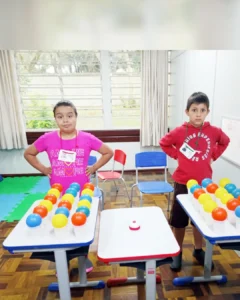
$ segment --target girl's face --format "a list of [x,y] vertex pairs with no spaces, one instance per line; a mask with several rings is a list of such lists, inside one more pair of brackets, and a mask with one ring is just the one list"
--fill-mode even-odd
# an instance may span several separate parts
[[55,113],[55,119],[58,126],[61,132],[65,133],[69,133],[68,134],[73,132],[77,129],[76,128],[77,117],[73,108],[69,106],[60,106],[56,108]]

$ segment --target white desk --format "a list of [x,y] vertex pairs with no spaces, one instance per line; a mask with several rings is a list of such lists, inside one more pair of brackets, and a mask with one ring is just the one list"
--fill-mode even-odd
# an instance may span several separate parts
[[[79,227],[79,235],[76,237],[70,225],[69,234],[65,235],[65,237],[56,236],[53,229],[50,221],[45,225],[41,231],[36,232],[36,234],[32,234],[26,223],[26,219],[29,214],[32,213],[33,209],[40,201],[36,201],[16,226],[3,243],[3,247],[12,253],[23,252],[40,252],[53,251],[55,257],[56,267],[58,275],[58,283],[52,283],[49,287],[49,291],[55,291],[59,289],[61,300],[70,300],[71,298],[70,288],[83,287],[104,288],[105,285],[103,281],[87,282],[86,277],[86,258],[83,256],[79,257],[78,260],[80,282],[69,283],[68,270],[66,255],[66,251],[76,248],[90,245],[94,239],[96,223],[98,212],[99,198],[93,198],[90,215],[84,225]],[[71,215],[75,212],[72,208],[69,218],[69,222],[71,225]],[[57,206],[54,206],[54,211],[56,210]]]
[[[98,252],[98,259],[106,263],[146,262],[146,299],[151,300],[156,299],[156,262],[157,260],[178,255],[180,250],[177,242],[160,207],[139,207],[137,208],[129,208],[105,210],[101,212],[99,239]],[[130,230],[129,227],[130,223],[135,220],[139,224],[140,228],[139,230]],[[137,277],[135,282],[139,282]]]
[[225,231],[223,232],[219,230],[214,231],[211,227],[208,226],[203,218],[199,212],[193,206],[188,194],[181,195],[177,195],[177,199],[196,227],[202,235],[206,240],[206,249],[204,267],[204,276],[198,277],[180,277],[173,280],[173,285],[182,285],[187,284],[193,282],[206,282],[215,281],[219,283],[224,283],[227,281],[227,277],[225,275],[221,275],[211,276],[212,257],[213,245],[216,244],[222,244],[231,242],[236,243],[240,243],[240,232],[237,231],[234,226],[227,222]]

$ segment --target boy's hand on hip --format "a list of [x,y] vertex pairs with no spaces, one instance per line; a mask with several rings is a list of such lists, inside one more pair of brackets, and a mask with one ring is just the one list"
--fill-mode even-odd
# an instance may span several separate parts
[[95,169],[94,166],[88,166],[86,169],[86,175],[89,176],[95,173]]
[[42,173],[50,178],[51,178],[52,168],[50,167],[44,167],[43,172]]

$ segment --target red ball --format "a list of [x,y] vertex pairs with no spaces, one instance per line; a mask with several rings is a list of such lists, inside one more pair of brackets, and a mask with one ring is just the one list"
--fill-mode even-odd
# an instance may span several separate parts
[[42,205],[40,205],[36,206],[33,210],[33,213],[40,215],[42,218],[46,217],[48,213],[48,211],[46,207]]
[[207,191],[212,194],[214,194],[217,189],[218,189],[218,185],[214,183],[210,183],[207,187]]
[[72,224],[76,226],[80,226],[85,224],[87,219],[87,218],[85,214],[81,212],[77,212],[73,214],[71,220],[72,220]]
[[89,189],[93,191],[94,191],[94,187],[95,188],[93,184],[91,183],[85,183],[83,187],[83,191],[85,189]]
[[45,196],[44,199],[44,200],[48,200],[52,202],[53,205],[56,204],[57,200],[57,197],[56,196],[52,194],[49,194]]
[[196,189],[193,194],[194,196],[194,198],[198,199],[200,195],[205,193],[206,192],[202,189]]
[[220,207],[215,208],[212,212],[212,215],[213,219],[218,221],[222,221],[226,220],[227,216],[227,213],[225,209]]
[[236,207],[239,206],[240,206],[240,200],[238,199],[230,199],[229,201],[228,199],[227,205],[226,203],[228,209],[232,211],[235,211]]
[[64,201],[60,201],[58,205],[58,207],[65,207],[69,210],[71,210],[72,206],[71,202],[70,202],[67,200],[62,200]]
[[54,183],[51,187],[51,188],[55,188],[55,189],[59,190],[60,194],[63,190],[63,186],[62,185],[58,183]]

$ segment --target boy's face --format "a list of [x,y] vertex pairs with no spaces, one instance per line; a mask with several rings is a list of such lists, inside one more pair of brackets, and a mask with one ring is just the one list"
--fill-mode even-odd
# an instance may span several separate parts
[[209,110],[206,105],[207,104],[202,103],[198,104],[199,103],[194,103],[190,106],[189,110],[186,110],[186,113],[189,117],[189,121],[192,125],[196,127],[200,127],[204,122],[204,121],[207,116],[209,112]]
[[62,132],[67,133],[71,133],[75,131],[77,118],[74,111],[72,107],[68,106],[58,106],[55,112],[55,119],[58,126]]

